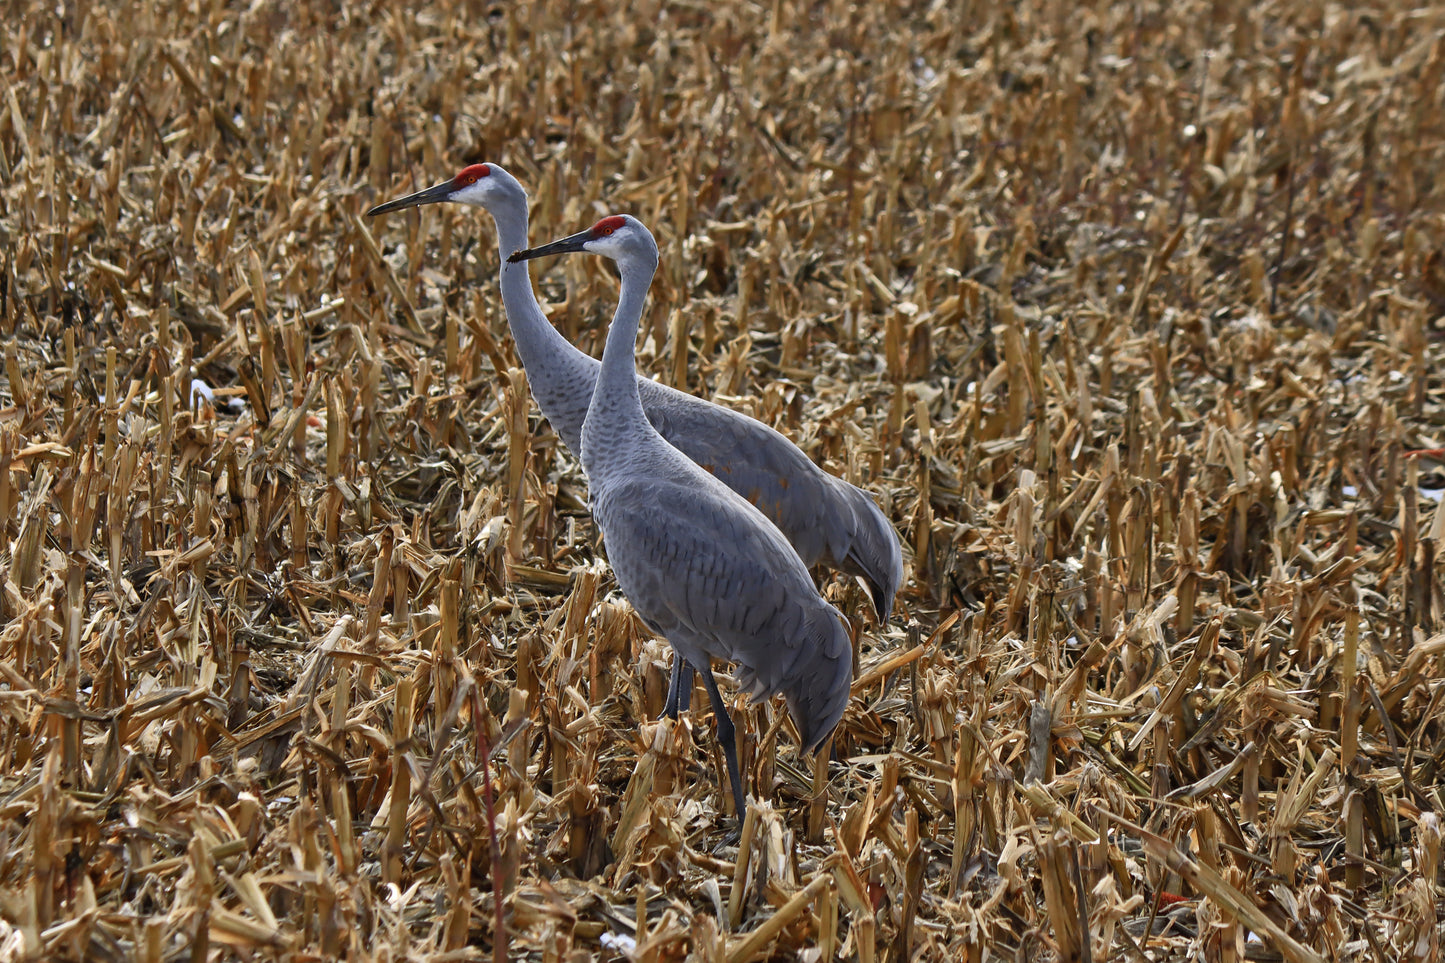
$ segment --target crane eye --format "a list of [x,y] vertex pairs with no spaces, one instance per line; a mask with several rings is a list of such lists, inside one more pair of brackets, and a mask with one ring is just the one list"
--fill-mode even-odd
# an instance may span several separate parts
[[593,237],[607,236],[612,234],[617,230],[625,226],[626,222],[624,217],[616,215],[603,218],[594,224],[591,230]]
[[466,179],[466,184],[474,184],[477,179],[475,175],[469,175]]

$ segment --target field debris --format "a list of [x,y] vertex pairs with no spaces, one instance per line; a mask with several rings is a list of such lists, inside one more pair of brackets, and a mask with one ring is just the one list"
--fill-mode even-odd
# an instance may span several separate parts
[[[1445,478],[1445,179],[1445,8],[1388,2],[1365,9],[1297,3],[1062,4],[634,3],[422,4],[404,11],[344,4],[46,4],[17,0],[0,61],[0,959],[105,960],[988,960],[1433,960],[1441,958]],[[368,223],[361,211],[481,160],[502,163],[529,187],[537,243],[626,210],[648,222],[663,251],[638,349],[648,375],[746,411],[783,431],[823,466],[874,492],[903,537],[909,576],[890,626],[874,623],[864,587],[836,577],[823,586],[856,632],[857,680],[828,765],[801,758],[779,705],[735,705],[752,805],[736,840],[702,693],[679,721],[659,720],[671,656],[618,595],[586,507],[586,478],[532,404],[493,282],[500,253],[485,215],[442,204]],[[596,258],[539,265],[534,281],[565,335],[598,357],[617,282]]]

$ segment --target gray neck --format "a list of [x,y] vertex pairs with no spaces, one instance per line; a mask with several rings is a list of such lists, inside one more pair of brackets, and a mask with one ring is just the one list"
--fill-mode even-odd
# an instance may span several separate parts
[[496,227],[500,262],[499,283],[509,324],[518,355],[527,373],[530,388],[538,404],[566,445],[580,454],[580,436],[596,362],[573,345],[556,330],[543,313],[534,295],[529,276],[529,262],[508,263],[509,254],[527,247],[528,219],[524,201],[516,206],[508,205],[491,211]]
[[658,437],[643,412],[638,390],[635,363],[635,344],[644,303],[656,265],[630,263],[622,266],[622,279],[618,305],[608,330],[601,366],[583,434],[583,463],[590,476],[599,460],[610,461],[612,455],[626,455],[635,451],[648,436]]

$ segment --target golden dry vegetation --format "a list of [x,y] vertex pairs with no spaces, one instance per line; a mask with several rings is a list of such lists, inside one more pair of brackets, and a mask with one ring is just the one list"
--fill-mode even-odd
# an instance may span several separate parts
[[[1445,9],[1404,3],[1137,3],[539,2],[534,4],[168,3],[11,0],[0,55],[0,568],[0,955],[52,959],[631,959],[1435,960],[1441,952],[1442,477],[1441,323],[1445,294]],[[670,654],[638,625],[599,558],[580,469],[532,406],[493,283],[498,256],[485,215],[447,206],[366,222],[360,211],[480,160],[504,163],[532,190],[535,241],[573,232],[614,209],[642,216],[664,248],[639,360],[656,377],[753,413],[877,496],[904,536],[909,573],[895,625],[880,630],[858,585],[825,582],[858,634],[858,680],[826,771],[799,757],[776,705],[745,709],[744,762],[760,803],[734,844],[705,699],[678,725],[657,723]],[[568,258],[535,269],[555,323],[595,355],[616,287],[600,259]]]

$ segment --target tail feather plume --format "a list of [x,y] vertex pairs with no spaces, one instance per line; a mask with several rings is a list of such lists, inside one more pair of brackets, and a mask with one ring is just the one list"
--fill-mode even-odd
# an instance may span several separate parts
[[863,577],[868,586],[870,597],[880,622],[886,623],[891,615],[894,598],[902,583],[904,574],[900,542],[896,531],[868,492],[849,484],[854,525],[844,558],[839,561],[843,570]]
[[804,751],[813,752],[835,728],[843,715],[850,695],[852,672],[851,647],[845,623],[829,606],[827,615],[816,620],[810,630],[808,643],[812,656],[785,680],[782,688],[792,717],[800,735]]

